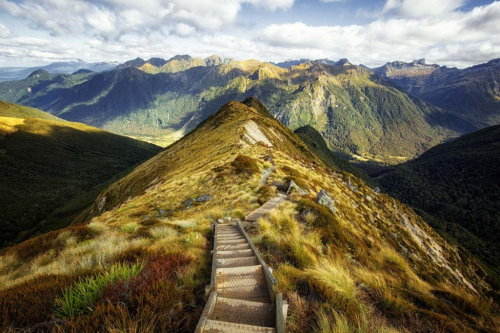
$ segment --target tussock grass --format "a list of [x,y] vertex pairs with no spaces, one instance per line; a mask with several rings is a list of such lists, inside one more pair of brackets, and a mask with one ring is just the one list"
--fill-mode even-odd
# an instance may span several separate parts
[[131,265],[123,264],[114,264],[105,272],[95,276],[86,278],[78,282],[63,293],[62,297],[56,299],[55,304],[56,304],[55,315],[61,318],[72,317],[92,310],[91,306],[106,286],[116,281],[121,281],[128,280],[138,274],[143,269],[143,264],[135,264]]
[[327,310],[321,309],[317,315],[317,332],[322,333],[394,333],[405,332],[384,325],[383,321],[378,318],[374,318],[369,316],[363,316],[347,317],[333,310]]
[[356,283],[350,272],[346,268],[345,263],[338,262],[334,262],[330,260],[321,260],[316,266],[306,269],[302,272],[303,277],[312,288],[317,290],[328,299],[332,301],[335,306],[345,310],[350,314],[357,314],[366,311],[364,304],[358,299],[359,293]]
[[269,251],[278,251],[274,254],[279,257],[283,261],[290,261],[301,267],[306,267],[314,264],[317,260],[317,255],[321,253],[321,245],[319,235],[313,233],[309,233],[304,237],[299,223],[295,220],[294,216],[296,212],[295,205],[288,202],[285,202],[269,214],[267,218],[259,220],[259,229],[262,237],[261,243],[266,244]]
[[122,232],[129,233],[135,233],[140,227],[141,226],[137,223],[130,223],[122,225],[119,227]]
[[165,239],[163,238],[171,239],[176,238],[178,234],[176,230],[168,226],[158,226],[160,227],[155,227],[148,230],[149,234],[151,234],[152,237],[156,239]]

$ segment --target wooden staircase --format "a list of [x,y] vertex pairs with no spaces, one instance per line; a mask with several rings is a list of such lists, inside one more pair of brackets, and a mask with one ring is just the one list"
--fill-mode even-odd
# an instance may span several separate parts
[[284,333],[287,304],[283,302],[282,295],[274,292],[276,282],[270,270],[261,258],[243,228],[240,222],[231,220],[226,223],[216,223],[214,233],[214,244],[210,295],[195,332],[199,333],[203,332],[210,333],[220,332],[243,333],[259,332],[274,333]]
[[277,193],[279,194],[275,197],[269,200],[261,206],[246,216],[245,220],[249,222],[255,222],[261,217],[265,215],[275,208],[282,202],[286,199],[287,195],[283,193]]

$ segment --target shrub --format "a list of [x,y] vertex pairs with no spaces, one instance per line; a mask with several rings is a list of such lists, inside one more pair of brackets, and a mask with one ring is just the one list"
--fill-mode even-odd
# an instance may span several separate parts
[[61,239],[56,236],[60,233],[58,231],[53,231],[30,239],[12,248],[7,250],[6,253],[9,254],[12,252],[22,261],[26,261],[30,260],[39,255],[51,249],[59,251],[62,249],[64,243]]
[[259,188],[257,192],[259,205],[260,204],[263,204],[272,198],[276,195],[276,188],[272,186],[266,185],[264,185]]
[[[101,295],[101,304],[96,306],[94,313],[101,311],[101,317],[95,320],[103,322],[121,332],[130,332],[125,329],[130,329],[134,332],[148,332],[153,324],[155,332],[164,332],[193,331],[202,308],[201,304],[196,303],[197,295],[203,295],[199,292],[195,292],[190,285],[178,286],[177,276],[182,268],[187,266],[191,263],[190,259],[181,254],[162,254],[158,253],[150,256],[142,271],[138,275],[127,281],[122,280],[116,281],[105,288]],[[83,320],[78,327],[85,327]]]
[[150,216],[147,216],[143,218],[140,223],[143,226],[151,226],[156,225],[162,222],[158,219],[158,218]]
[[254,158],[244,155],[239,154],[232,163],[232,165],[237,174],[243,174],[252,175],[261,171],[260,170],[260,169],[257,162]]
[[121,252],[114,257],[113,260],[114,262],[118,262],[131,264],[139,262],[145,261],[146,257],[148,254],[147,249],[143,247],[134,247],[129,249],[128,249],[123,252]]
[[110,267],[108,271],[95,276],[82,279],[73,286],[65,291],[62,296],[56,299],[56,307],[55,312],[56,316],[63,318],[66,317],[72,317],[82,313],[84,313],[91,309],[90,307],[99,296],[103,289],[112,282],[120,280],[127,280],[136,275],[142,270],[142,264],[136,264],[129,265],[127,264],[116,264]]
[[55,300],[61,294],[61,290],[68,287],[73,284],[78,277],[65,275],[45,275],[37,277],[36,281],[29,281],[2,291],[0,291],[0,328],[12,327],[25,328],[51,319]]

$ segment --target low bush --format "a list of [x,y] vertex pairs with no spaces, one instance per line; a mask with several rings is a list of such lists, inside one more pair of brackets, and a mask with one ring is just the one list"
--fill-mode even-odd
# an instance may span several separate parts
[[36,282],[29,281],[2,291],[0,291],[0,330],[9,327],[27,327],[50,320],[53,312],[53,308],[56,298],[60,296],[62,290],[71,286],[79,277],[62,275],[46,275],[38,277]]
[[[90,317],[100,316],[94,320],[106,323],[106,327],[116,329],[116,332],[176,332],[193,331],[202,308],[200,292],[194,290],[188,285],[179,286],[178,275],[189,266],[192,260],[181,254],[162,254],[158,253],[150,256],[142,271],[136,276],[128,280],[115,281],[106,287],[101,294],[100,300]],[[76,327],[87,333],[86,325],[91,319],[79,318]]]
[[269,200],[276,196],[276,187],[271,186],[267,185],[264,185],[259,188],[257,192],[259,205],[260,204],[261,205],[265,203]]
[[260,172],[260,170],[259,166],[257,162],[254,158],[244,155],[239,154],[232,163],[232,165],[236,173],[241,174],[253,175],[254,174]]

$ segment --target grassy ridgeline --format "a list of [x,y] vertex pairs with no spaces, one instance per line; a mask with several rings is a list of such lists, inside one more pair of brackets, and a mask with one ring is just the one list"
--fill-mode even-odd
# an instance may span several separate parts
[[[61,322],[50,321],[56,314],[64,317],[64,330],[95,333],[104,327],[111,331],[168,332],[193,332],[206,301],[204,290],[210,279],[211,224],[217,219],[226,216],[241,218],[258,207],[269,193],[260,183],[262,170],[275,166],[268,183],[284,183],[292,178],[307,194],[292,193],[290,200],[272,214],[253,225],[249,232],[274,271],[280,290],[290,305],[287,326],[288,332],[465,332],[494,332],[494,315],[488,302],[474,292],[484,295],[491,289],[483,281],[474,261],[441,238],[408,207],[386,195],[376,193],[358,178],[325,167],[299,138],[278,121],[240,103],[233,102],[227,104],[192,132],[106,188],[87,211],[87,225],[69,227],[39,236],[7,249],[0,254],[0,302],[5,327],[30,328],[43,322],[56,331]],[[335,200],[335,213],[315,202],[315,197],[324,188]],[[251,141],[246,127],[253,122],[273,146]],[[128,274],[128,268],[140,263],[142,271]],[[124,275],[111,271],[115,264],[125,269]],[[206,202],[195,199],[207,194],[212,198]],[[59,310],[64,302],[66,310],[61,314]]]

